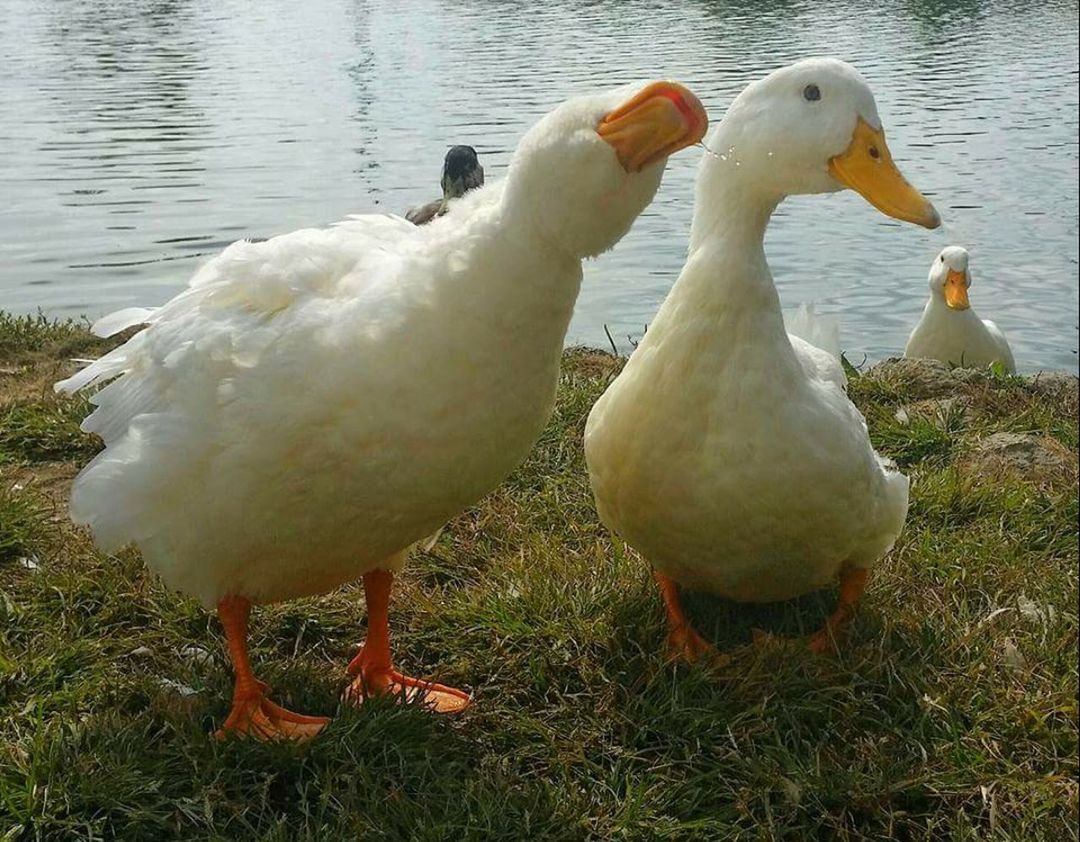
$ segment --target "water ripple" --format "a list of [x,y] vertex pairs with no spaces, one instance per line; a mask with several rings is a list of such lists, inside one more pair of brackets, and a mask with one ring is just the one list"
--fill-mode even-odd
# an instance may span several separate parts
[[[884,219],[853,194],[793,199],[778,214],[766,244],[786,307],[812,298],[842,317],[844,342],[856,358],[896,354],[922,308],[929,260],[944,243],[957,241],[972,250],[976,306],[1008,330],[1023,368],[1077,368],[1078,242],[1078,34],[1076,2],[1010,4],[1000,0],[896,0],[874,5],[851,2],[688,0],[661,5],[643,0],[555,0],[542,4],[465,0],[327,0],[318,4],[232,0],[5,0],[0,25],[0,185],[0,308],[94,315],[119,306],[160,302],[181,287],[201,258],[240,236],[262,237],[368,210],[400,210],[436,195],[442,154],[454,142],[476,145],[489,176],[500,175],[522,130],[563,97],[642,78],[675,77],[694,87],[715,118],[746,83],[783,63],[811,54],[833,54],[854,62],[874,86],[894,153],[910,176],[943,209],[947,223],[940,232],[925,232]],[[697,154],[693,149],[672,160],[659,198],[615,251],[590,264],[570,339],[603,346],[605,323],[617,340],[640,334],[674,280],[684,258]]]

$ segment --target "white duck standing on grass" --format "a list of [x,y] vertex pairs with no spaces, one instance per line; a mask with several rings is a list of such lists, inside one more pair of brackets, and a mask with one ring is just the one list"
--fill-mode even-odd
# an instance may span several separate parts
[[929,274],[930,297],[919,322],[909,337],[904,354],[908,358],[934,359],[957,366],[981,368],[997,363],[1010,373],[1015,373],[1016,365],[1008,341],[994,322],[979,318],[970,304],[968,291],[971,285],[968,251],[958,245],[944,248],[933,262]]
[[258,243],[236,242],[196,273],[188,289],[155,311],[126,311],[103,322],[109,332],[143,321],[149,325],[126,343],[58,385],[66,393],[112,379],[90,399],[97,407],[82,427],[103,437],[106,447],[79,475],[72,488],[71,513],[107,552],[132,542],[166,582],[219,610],[236,676],[232,709],[219,734],[244,733],[265,739],[310,737],[328,720],[294,713],[268,701],[268,687],[254,677],[246,651],[250,605],[318,594],[362,577],[368,609],[368,636],[348,670],[356,676],[345,697],[355,704],[373,692],[417,697],[438,711],[457,712],[470,700],[461,690],[407,677],[392,665],[387,616],[392,582],[412,546],[493,488],[524,458],[552,411],[564,338],[582,278],[581,259],[607,251],[625,234],[659,187],[667,156],[702,139],[708,118],[694,94],[674,83],[658,82],[574,99],[552,111],[523,137],[504,179],[461,198],[438,225],[418,227],[400,218],[362,215],[327,229],[298,231]]
[[808,59],[777,71],[744,89],[709,136],[699,171],[688,262],[625,368],[591,410],[584,437],[591,484],[601,518],[652,564],[667,609],[672,653],[693,660],[713,650],[692,627],[680,607],[679,584],[748,603],[784,600],[815,590],[841,577],[840,605],[811,645],[823,649],[847,617],[866,584],[867,570],[893,546],[907,515],[908,479],[885,464],[872,449],[863,417],[845,395],[839,363],[806,343],[789,339],[764,249],[765,230],[776,207],[789,195],[854,189],[887,215],[932,228],[940,223],[932,204],[906,182],[892,162],[871,90],[851,66],[835,59]]

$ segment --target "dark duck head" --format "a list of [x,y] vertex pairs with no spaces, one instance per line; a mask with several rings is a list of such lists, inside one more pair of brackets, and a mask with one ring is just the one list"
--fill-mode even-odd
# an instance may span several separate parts
[[441,183],[445,200],[462,197],[467,191],[484,185],[484,172],[482,167],[479,163],[475,149],[471,146],[459,145],[451,148],[447,153],[445,158]]
[[422,225],[445,213],[451,200],[459,198],[469,191],[484,185],[484,172],[473,147],[465,145],[452,146],[445,156],[441,181],[443,198],[412,209],[406,213],[406,218],[418,225]]

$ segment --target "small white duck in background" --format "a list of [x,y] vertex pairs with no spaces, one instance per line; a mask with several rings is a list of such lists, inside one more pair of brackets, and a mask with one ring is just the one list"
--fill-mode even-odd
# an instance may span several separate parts
[[356,704],[371,692],[423,697],[436,711],[457,712],[470,701],[466,692],[403,675],[392,667],[387,611],[392,583],[412,546],[495,487],[526,456],[553,408],[564,338],[582,279],[582,259],[608,251],[626,232],[659,188],[667,156],[702,139],[708,120],[698,98],[676,83],[658,82],[572,99],[548,114],[521,139],[504,179],[459,199],[438,225],[418,227],[401,218],[362,215],[326,229],[301,230],[258,243],[236,242],[197,271],[188,289],[157,310],[128,309],[100,323],[110,333],[144,321],[148,328],[55,387],[64,393],[112,380],[90,399],[97,407],[82,427],[103,437],[106,447],[76,478],[71,495],[71,517],[90,527],[105,552],[133,542],[166,583],[219,610],[236,676],[232,709],[220,732],[303,739],[318,733],[328,719],[293,713],[268,701],[268,687],[254,677],[247,655],[247,624],[251,605],[319,594],[362,576],[368,611],[368,638],[348,669],[356,676],[345,698]]
[[786,66],[744,89],[709,135],[699,172],[689,254],[682,272],[626,366],[591,410],[585,430],[585,452],[600,518],[652,563],[668,614],[672,654],[693,660],[712,650],[682,613],[679,585],[750,603],[786,600],[822,587],[840,575],[840,605],[811,643],[813,650],[824,650],[847,619],[866,584],[869,568],[893,546],[905,522],[909,481],[874,453],[864,419],[844,393],[839,363],[810,344],[789,338],[765,253],[764,238],[772,214],[786,196],[854,189],[887,215],[934,229],[941,222],[932,205],[903,178],[893,163],[871,91],[853,67],[836,59],[818,58]]
[[968,291],[971,285],[968,251],[960,246],[949,246],[942,250],[932,264],[929,275],[930,296],[920,320],[909,337],[904,354],[908,358],[934,359],[956,366],[981,368],[998,363],[1009,373],[1015,373],[1016,365],[1010,346],[1004,334],[993,321],[980,319],[970,304]]

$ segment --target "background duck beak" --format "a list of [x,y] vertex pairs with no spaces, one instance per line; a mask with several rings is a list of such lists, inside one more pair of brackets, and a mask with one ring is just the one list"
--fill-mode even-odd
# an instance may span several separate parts
[[622,166],[627,172],[634,173],[686,147],[701,141],[708,126],[707,114],[699,99],[688,89],[675,82],[653,82],[624,104],[605,116],[596,129],[599,136],[614,149]]
[[859,117],[849,148],[829,161],[829,171],[833,178],[862,195],[870,204],[891,217],[932,229],[940,226],[940,217],[931,203],[918,191],[907,182],[894,163],[885,141],[883,130],[874,129]]
[[968,292],[968,281],[966,273],[950,269],[947,275],[944,291],[947,305],[953,310],[967,310],[970,306]]

